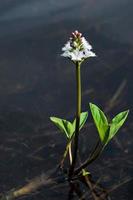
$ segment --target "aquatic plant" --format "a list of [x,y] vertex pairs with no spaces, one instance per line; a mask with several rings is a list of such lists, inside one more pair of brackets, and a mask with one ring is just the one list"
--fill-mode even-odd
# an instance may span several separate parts
[[[92,47],[82,35],[80,32],[76,31],[71,34],[71,36],[69,40],[62,49],[63,53],[60,55],[65,57],[72,61],[75,67],[76,81],[76,94],[77,92],[76,101],[76,114],[73,120],[74,121],[70,121],[53,116],[49,118],[59,129],[64,135],[67,142],[64,153],[58,167],[53,170],[48,175],[43,172],[42,174],[33,179],[23,187],[15,189],[1,195],[1,200],[14,200],[14,199],[31,193],[35,191],[42,186],[51,185],[57,183],[68,182],[70,186],[70,190],[68,196],[69,200],[73,199],[73,193],[76,193],[79,199],[85,200],[84,193],[82,190],[81,184],[91,191],[92,196],[94,200],[108,199],[109,190],[107,191],[102,187],[98,184],[94,182],[92,178],[91,173],[87,168],[90,164],[96,160],[103,151],[104,149],[116,134],[122,126],[127,118],[129,110],[121,112],[115,116],[112,120],[108,120],[106,116],[102,110],[98,106],[93,103],[88,103],[88,110],[82,113],[81,104],[81,70],[81,66],[85,60],[89,59],[92,57],[96,57],[96,54],[92,51]],[[82,148],[79,145],[79,135],[87,120],[88,120],[88,115],[90,109],[90,111],[99,136],[98,140],[92,149],[86,160],[82,160],[82,157],[80,158],[78,150]],[[67,165],[67,171],[66,169],[64,161],[68,159],[69,157],[69,165]],[[57,172],[62,172],[58,174]]]
[[78,158],[77,153],[78,155],[79,143],[79,133],[87,120],[88,116],[88,111],[84,112],[81,111],[81,100],[82,102],[81,95],[81,66],[85,60],[90,59],[90,57],[96,57],[96,54],[92,51],[92,47],[82,35],[83,34],[77,31],[72,33],[68,41],[62,49],[63,53],[60,55],[67,58],[74,63],[75,67],[76,77],[76,89],[77,95],[76,99],[77,103],[76,108],[76,114],[75,118],[72,122],[56,117],[50,117],[51,121],[56,125],[65,136],[67,143],[65,151],[62,159],[60,164],[60,168],[63,168],[64,161],[66,157],[67,153],[69,153],[69,158],[70,162],[68,176],[71,182],[74,178],[74,177],[82,173],[83,176],[88,175],[86,168],[89,164],[96,160],[110,141],[113,138],[124,123],[128,115],[129,110],[123,111],[116,115],[113,119],[109,121],[102,110],[98,106],[93,103],[89,103],[90,110],[95,124],[99,135],[99,140],[89,156],[87,160],[83,161],[83,162],[80,166],[75,168]]

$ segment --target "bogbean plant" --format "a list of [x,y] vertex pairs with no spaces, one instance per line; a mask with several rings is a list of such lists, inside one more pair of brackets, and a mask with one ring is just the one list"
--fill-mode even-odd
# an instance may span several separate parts
[[121,112],[115,116],[112,120],[108,120],[106,116],[102,110],[96,105],[92,103],[89,103],[89,107],[96,127],[99,135],[99,140],[96,144],[91,153],[88,157],[88,159],[82,162],[78,168],[77,165],[78,156],[79,142],[79,134],[82,128],[86,122],[88,118],[88,111],[84,112],[81,111],[81,74],[80,72],[82,63],[87,59],[91,57],[96,57],[96,54],[92,51],[92,47],[82,35],[80,32],[76,31],[71,34],[71,36],[69,40],[62,49],[62,56],[67,58],[72,61],[75,66],[76,78],[76,91],[77,95],[76,100],[76,114],[75,119],[71,122],[67,120],[56,117],[50,117],[51,121],[55,124],[64,135],[67,141],[67,145],[60,164],[60,167],[63,168],[64,162],[67,157],[67,154],[69,154],[69,161],[68,177],[70,181],[77,175],[81,174],[85,177],[88,173],[85,168],[91,163],[96,160],[101,153],[105,147],[116,134],[121,127],[124,123],[128,115],[129,110]]

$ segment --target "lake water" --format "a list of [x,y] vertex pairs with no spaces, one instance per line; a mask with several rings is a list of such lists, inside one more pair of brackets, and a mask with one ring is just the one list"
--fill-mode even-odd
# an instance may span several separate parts
[[[133,97],[132,92],[133,88],[132,79],[133,52],[132,39],[133,28],[132,23],[132,8],[133,4],[131,0],[111,1],[100,0],[102,2],[89,0],[77,1],[37,1],[33,0],[17,1],[13,0],[11,1],[1,1],[0,6],[0,25],[1,29],[0,34],[0,157],[1,161],[0,168],[0,192],[4,192],[23,185],[31,179],[43,172],[47,173],[48,169],[54,169],[58,163],[64,150],[65,144],[64,138],[50,122],[49,117],[54,115],[62,118],[73,119],[75,114],[75,69],[72,63],[66,59],[60,56],[62,47],[68,39],[71,32],[76,29],[82,32],[86,38],[91,44],[98,57],[92,58],[82,66],[82,110],[84,111],[89,109],[88,105],[90,101],[98,104],[111,117],[118,112],[130,108],[130,115],[128,120],[117,136],[105,150],[103,154],[95,163],[89,166],[95,180],[99,179],[103,186],[109,188],[115,188],[110,195],[113,200],[132,200],[133,195],[132,192],[133,162],[132,155],[133,151],[132,146],[133,142],[132,135],[133,126],[132,121],[132,109]],[[25,199],[67,199],[68,187],[64,183],[61,186],[44,188],[31,196],[25,197]],[[84,159],[94,142],[97,134],[91,119],[87,123],[81,136],[81,144],[82,148],[81,153]],[[87,199],[92,199],[88,195]]]

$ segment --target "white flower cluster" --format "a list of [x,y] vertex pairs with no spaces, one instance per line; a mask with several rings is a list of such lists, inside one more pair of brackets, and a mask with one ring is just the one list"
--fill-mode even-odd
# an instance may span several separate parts
[[82,61],[86,59],[87,58],[91,57],[95,57],[96,55],[95,53],[90,50],[92,50],[92,46],[88,43],[84,37],[82,37],[82,34],[76,30],[77,31],[73,32],[71,38],[70,36],[70,40],[65,44],[66,45],[62,48],[63,54],[61,54],[62,56],[70,58],[71,60],[75,62],[78,61]]

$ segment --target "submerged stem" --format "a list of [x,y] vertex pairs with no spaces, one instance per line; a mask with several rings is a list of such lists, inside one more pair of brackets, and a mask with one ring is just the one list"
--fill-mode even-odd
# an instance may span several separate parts
[[80,62],[76,62],[76,83],[77,99],[76,97],[77,101],[76,116],[76,125],[75,129],[74,144],[73,158],[72,163],[69,170],[69,178],[71,178],[73,174],[76,163],[77,157],[78,146],[79,134],[80,117],[81,109],[81,80],[80,65],[81,65]]
[[84,168],[85,168],[94,161],[98,158],[101,153],[103,149],[103,147],[98,146],[98,147],[91,157],[89,157],[82,165],[81,163],[81,167],[80,165],[74,172],[74,175],[78,175],[76,174],[80,173],[80,171]]

